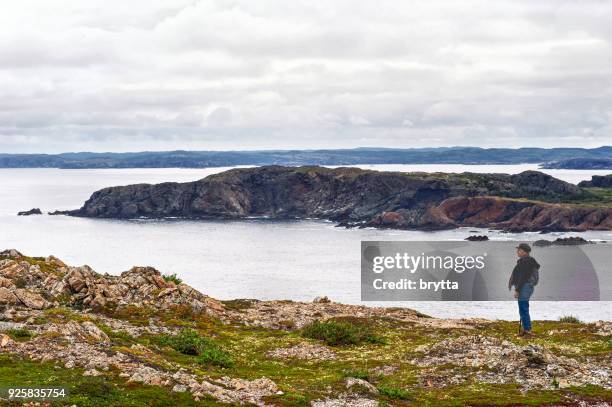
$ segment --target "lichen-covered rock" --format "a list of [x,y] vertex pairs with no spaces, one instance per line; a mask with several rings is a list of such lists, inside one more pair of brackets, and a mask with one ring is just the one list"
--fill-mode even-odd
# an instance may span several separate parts
[[373,385],[365,380],[357,378],[350,377],[345,380],[345,384],[346,388],[352,392],[360,394],[365,394],[378,395],[379,393],[378,389]]
[[351,395],[343,395],[342,397],[336,398],[328,398],[317,400],[312,401],[311,404],[312,407],[375,407],[379,406],[378,401],[371,399],[363,397]]
[[0,288],[14,288],[15,286],[15,285],[12,280],[8,279],[9,278],[0,277]]
[[[472,335],[442,340],[434,345],[421,347],[416,349],[424,355],[412,361],[416,365],[422,367],[432,367],[452,364],[472,368],[486,367],[487,369],[476,374],[477,381],[488,383],[518,383],[527,388],[554,388],[554,379],[562,377],[568,385],[580,386],[589,384],[594,385],[599,385],[605,388],[612,388],[612,369],[608,366],[601,366],[572,358],[561,356],[557,356],[543,346],[535,344],[529,344],[522,346],[498,338],[479,335]],[[469,378],[461,373],[460,379],[452,375],[443,377],[437,385],[459,384]]]
[[53,305],[47,301],[39,294],[26,289],[15,289],[14,294],[26,307],[34,309],[42,309],[51,307]]
[[15,296],[14,292],[4,287],[0,287],[0,304],[5,305],[12,305],[19,304],[20,300]]

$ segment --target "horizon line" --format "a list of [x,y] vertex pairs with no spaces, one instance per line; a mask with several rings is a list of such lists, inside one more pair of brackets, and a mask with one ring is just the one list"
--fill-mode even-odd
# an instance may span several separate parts
[[184,149],[168,150],[150,150],[128,151],[66,151],[59,153],[22,153],[0,152],[0,156],[5,155],[45,155],[49,156],[69,154],[131,154],[154,153],[175,153],[179,152],[192,153],[246,153],[269,152],[306,152],[329,151],[351,151],[360,150],[383,151],[406,151],[429,150],[458,149],[493,150],[594,150],[606,148],[612,148],[612,145],[600,145],[602,146],[588,148],[582,147],[489,147],[463,146],[454,146],[420,147],[397,148],[389,147],[374,147],[364,146],[348,148],[325,148],[281,149],[264,149],[242,150],[238,149],[218,150],[188,150]]

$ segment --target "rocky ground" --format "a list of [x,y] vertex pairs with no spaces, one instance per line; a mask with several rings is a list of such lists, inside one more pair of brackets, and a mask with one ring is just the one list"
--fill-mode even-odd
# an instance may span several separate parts
[[[612,323],[604,321],[590,324],[576,322],[536,321],[536,338],[523,339],[516,336],[516,323],[475,319],[445,320],[431,318],[409,309],[353,306],[334,303],[324,296],[310,303],[244,300],[218,301],[193,289],[173,276],[164,276],[151,267],[135,267],[119,276],[100,275],[86,266],[72,268],[55,257],[33,258],[12,250],[0,252],[0,388],[11,386],[68,386],[71,395],[56,405],[102,406],[195,405],[345,406],[448,405],[566,405],[603,406],[612,404]],[[0,400],[10,406],[17,403]]]

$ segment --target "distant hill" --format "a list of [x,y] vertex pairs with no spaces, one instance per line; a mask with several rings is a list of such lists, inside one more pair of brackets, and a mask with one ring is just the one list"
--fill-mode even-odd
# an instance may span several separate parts
[[348,165],[371,164],[503,164],[538,163],[567,160],[578,157],[592,159],[603,159],[612,160],[612,146],[605,146],[591,149],[573,148],[520,148],[519,149],[462,147],[399,149],[371,148],[312,150],[272,150],[250,151],[180,151],[113,153],[94,153],[88,152],[53,154],[0,154],[0,168],[168,168],[172,167],[189,168],[199,168],[244,165],[291,165]]
[[575,158],[556,161],[544,163],[541,167],[547,169],[600,169],[605,170],[612,169],[612,157],[608,158],[592,158],[578,157],[580,158]]

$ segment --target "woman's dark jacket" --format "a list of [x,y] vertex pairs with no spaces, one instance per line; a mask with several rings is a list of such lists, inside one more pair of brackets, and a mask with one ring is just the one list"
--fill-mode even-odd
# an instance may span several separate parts
[[513,285],[518,292],[521,289],[523,285],[531,279],[536,271],[540,269],[540,265],[532,256],[525,256],[527,257],[522,257],[517,260],[517,263],[512,272],[508,286],[510,290]]

